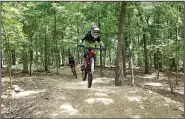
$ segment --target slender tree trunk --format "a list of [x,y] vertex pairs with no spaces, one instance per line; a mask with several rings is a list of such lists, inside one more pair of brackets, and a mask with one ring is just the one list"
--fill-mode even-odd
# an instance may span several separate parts
[[[2,52],[2,42],[0,40],[1,48],[0,46],[1,56],[1,66],[0,71],[2,67],[3,68],[2,62],[3,64],[2,59],[2,55],[3,57]],[[0,33],[2,36],[2,31],[0,29],[1,33]],[[0,78],[2,76],[0,72]],[[1,7],[2,5],[2,3],[0,2]],[[1,10],[1,9],[0,8],[0,10]],[[2,22],[1,23],[2,25]],[[1,38],[2,38],[2,37],[1,36]]]
[[8,71],[7,71],[9,75],[10,85],[11,90],[12,89],[12,85],[11,72],[11,63],[10,54],[10,50],[9,37],[8,38],[7,33],[5,29],[3,24],[2,23],[2,27],[3,29],[5,34],[6,48],[7,53],[8,67]]
[[131,38],[130,48],[129,46],[129,51],[130,57],[129,55],[130,62],[129,60],[130,64],[131,76],[132,82],[132,86],[135,87],[134,75],[133,66],[133,57],[132,59],[133,55],[133,47],[132,40]]
[[184,59],[183,61],[183,73],[184,71]]
[[59,54],[61,54],[59,49],[61,48],[58,48],[58,68],[60,68],[61,61],[60,58],[61,60],[61,55]]
[[34,63],[38,71],[38,44],[36,39],[36,46],[35,44],[36,48],[35,47],[36,51],[35,62]]
[[32,71],[33,57],[33,36],[35,31],[36,25],[36,18],[33,22],[33,23],[31,27],[30,33],[31,33],[29,37],[30,41],[30,77],[32,75]]
[[110,63],[108,64],[112,66],[112,62],[111,53],[111,48],[109,51],[109,61]]
[[4,27],[2,23],[2,26],[5,34],[6,48],[7,53],[8,67],[8,71],[10,83],[10,88],[12,89],[13,88],[12,85],[11,72],[11,65],[10,52],[10,48],[9,37],[8,37]]
[[[125,78],[126,76],[126,60],[125,47],[126,47],[125,42],[125,37],[123,37],[123,42],[122,40],[123,43],[122,52],[123,66],[123,74]],[[124,8],[123,13],[123,26],[124,24],[124,19],[126,12],[126,6],[124,6],[123,10]],[[129,15],[129,20],[130,18],[130,13]],[[124,32],[124,31],[125,30],[121,31]],[[130,20],[129,23],[130,25]],[[123,27],[124,29],[124,26]],[[123,34],[124,34],[124,33],[123,32]]]
[[11,65],[10,52],[10,48],[9,37],[7,37],[8,43],[7,42],[8,48],[7,46],[8,50],[7,48],[8,55],[7,53],[8,57],[8,71],[10,82],[10,88],[12,89],[13,88],[12,85],[11,70]]
[[[78,46],[79,42],[79,38],[80,37],[79,33],[80,35],[79,30],[79,18],[77,14],[77,34],[78,34],[76,43],[77,43]],[[79,47],[77,47],[77,58],[79,61]],[[78,6],[78,13],[79,11],[79,4]]]
[[56,67],[57,75],[58,73],[58,69],[59,65],[58,58],[58,42],[56,38],[56,11],[54,8],[54,26],[53,37],[53,41],[55,41],[55,46],[56,44],[55,48],[55,52],[53,53],[55,53]]
[[105,68],[106,61],[107,51],[106,49],[104,56],[103,57],[103,67]]
[[[131,79],[132,79],[132,85],[133,87],[135,86],[135,81],[134,82],[133,59],[132,59],[132,53],[131,53],[131,56],[130,56],[130,63],[131,63]],[[131,51],[132,52],[132,51]]]
[[159,71],[162,71],[162,56],[161,51],[158,50],[158,65]]
[[157,58],[157,53],[155,51],[154,56],[154,66],[155,70],[158,69]]
[[45,67],[45,71],[48,72],[49,71],[48,66],[48,51],[47,38],[48,30],[48,26],[46,22],[45,21],[46,28],[44,42],[45,40],[45,46],[44,50],[45,60],[44,58],[45,65],[44,63]]
[[50,53],[51,51],[51,56],[52,56],[51,60],[51,64],[49,64],[53,66],[54,64],[54,52],[53,48],[49,49],[51,50]]
[[12,57],[12,65],[16,65],[16,57],[15,46],[13,44]]
[[102,60],[102,50],[100,50],[100,73],[102,78],[103,76],[103,72],[102,69],[103,71]]
[[140,57],[140,46],[139,48],[140,44],[140,36],[138,34],[138,50],[137,54],[138,60],[137,64],[139,67],[143,65],[142,64]]
[[123,59],[122,54],[123,40],[122,42],[123,38],[123,30],[124,24],[123,26],[124,20],[124,15],[126,7],[126,2],[122,2],[121,5],[119,13],[118,22],[118,33],[117,37],[118,41],[117,46],[116,59],[115,66],[116,64],[115,71],[115,84],[116,86],[120,86],[122,85],[123,75]]
[[33,45],[32,36],[30,36],[30,77],[32,74],[32,69],[33,57]]
[[143,36],[144,44],[144,49],[145,63],[145,74],[149,74],[149,70],[148,61],[148,52],[147,47],[146,36],[145,29],[144,32]]
[[28,68],[28,53],[26,49],[27,47],[27,45],[24,41],[23,43],[23,56],[22,54],[23,60],[23,71],[21,72],[25,73],[29,73]]
[[65,57],[65,49],[62,49],[62,63],[64,66],[65,61],[64,63]]
[[125,78],[126,76],[126,61],[125,48],[125,39],[123,39],[123,45],[122,50],[123,64],[123,74]]
[[179,17],[178,19],[179,15],[179,7],[177,4],[177,15],[176,28],[176,54],[175,52],[176,59],[175,57],[176,61],[175,59],[176,68],[175,66],[176,72],[176,85],[178,85],[178,32],[179,26],[178,21]]
[[[2,45],[1,45],[0,49],[1,53],[1,70],[3,67],[3,57],[2,59],[3,55],[2,52],[3,54],[2,49]],[[0,78],[2,75],[2,73],[0,73]],[[0,40],[0,44],[2,44],[2,42]]]
[[160,68],[159,65],[159,49],[157,49],[157,70],[158,74],[157,75],[157,79],[159,79]]
[[145,69],[145,74],[149,74],[149,70],[148,61],[148,52],[147,47],[146,34],[146,28],[145,27],[143,18],[141,14],[141,11],[139,11],[140,19],[142,21],[143,25],[142,29],[143,33],[144,49],[144,55]]
[[[172,93],[174,93],[173,88],[173,86],[170,78],[171,72],[170,68],[172,67],[169,67],[168,69],[167,76],[168,74],[168,79],[171,92]],[[167,63],[166,61],[167,67],[169,65],[168,61]]]

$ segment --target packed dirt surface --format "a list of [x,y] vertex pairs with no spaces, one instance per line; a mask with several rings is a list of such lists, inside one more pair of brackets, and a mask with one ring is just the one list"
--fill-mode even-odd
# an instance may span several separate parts
[[2,102],[1,105],[1,111],[2,117],[31,118],[97,118],[184,118],[184,99],[180,96],[176,96],[173,100],[174,94],[168,94],[172,96],[169,96],[162,95],[156,91],[149,90],[149,89],[136,86],[135,88],[130,86],[125,83],[120,87],[114,86],[114,78],[112,72],[106,70],[103,78],[100,78],[99,71],[97,71],[94,75],[93,83],[91,88],[87,88],[87,80],[82,82],[81,73],[77,67],[78,76],[77,80],[72,74],[69,67],[62,67],[59,71],[59,75],[52,73],[40,73],[34,72],[31,78],[29,75],[23,76],[18,75],[19,70],[13,79],[13,85],[16,85],[22,89],[22,91],[16,93],[8,89],[9,82],[7,77],[3,77],[1,84],[2,88],[1,97]]

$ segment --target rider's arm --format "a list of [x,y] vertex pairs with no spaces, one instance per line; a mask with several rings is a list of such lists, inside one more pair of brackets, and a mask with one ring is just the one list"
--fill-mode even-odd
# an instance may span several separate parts
[[97,40],[99,45],[104,47],[104,44],[103,43],[100,39],[100,37],[98,37]]
[[84,38],[83,37],[80,41],[80,43],[84,43],[84,40],[88,39],[88,33],[87,33]]

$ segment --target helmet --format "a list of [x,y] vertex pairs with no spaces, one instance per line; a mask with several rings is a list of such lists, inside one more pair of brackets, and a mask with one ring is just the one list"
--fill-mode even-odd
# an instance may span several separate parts
[[98,34],[100,30],[98,26],[92,26],[91,29],[91,35],[96,39],[98,36]]
[[96,25],[91,27],[91,31],[100,31],[99,27]]

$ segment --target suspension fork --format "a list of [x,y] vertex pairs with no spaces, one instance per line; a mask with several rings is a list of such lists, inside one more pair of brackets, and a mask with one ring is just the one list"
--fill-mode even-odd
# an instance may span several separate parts
[[87,72],[91,72],[91,67],[90,67],[92,62],[92,58],[94,54],[94,49],[90,49],[89,48],[90,52],[89,56],[86,57],[86,66],[87,64],[85,71]]
[[90,54],[90,65],[92,62],[92,58],[94,54],[95,50],[94,52],[94,49],[91,49]]

